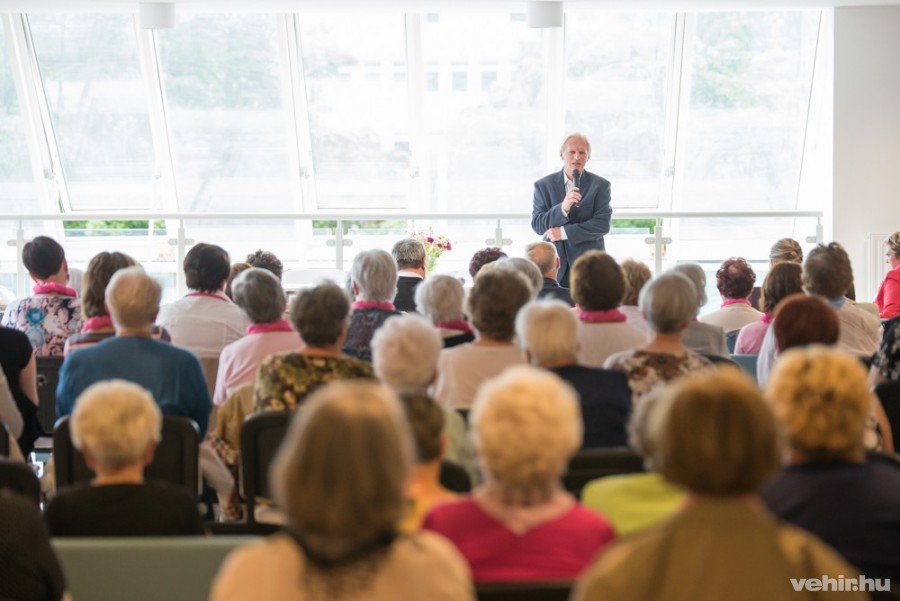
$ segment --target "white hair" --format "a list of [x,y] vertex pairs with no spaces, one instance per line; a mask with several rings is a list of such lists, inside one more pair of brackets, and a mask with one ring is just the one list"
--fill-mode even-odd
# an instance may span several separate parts
[[153,323],[157,314],[161,297],[161,286],[139,266],[135,266],[119,270],[112,276],[105,292],[105,298],[112,320],[116,326],[130,328],[143,328]]
[[533,363],[540,366],[563,360],[574,360],[577,352],[577,319],[568,305],[558,300],[542,300],[529,303],[520,310],[516,319],[516,332],[520,343],[529,354]]
[[534,262],[528,259],[519,257],[510,257],[512,258],[501,259],[495,262],[497,268],[508,269],[516,271],[524,275],[528,282],[532,293],[532,299],[536,298],[543,286],[543,275],[540,270]]
[[706,284],[706,276],[702,267],[695,263],[681,263],[671,269],[684,275],[691,281],[695,288],[697,296],[697,309],[701,308],[707,303]]
[[434,379],[439,354],[443,347],[442,337],[433,325],[418,315],[408,314],[388,318],[373,336],[371,343],[374,370],[377,377],[385,384],[399,393],[424,392]]
[[457,278],[446,275],[435,275],[427,278],[415,288],[415,295],[416,311],[434,323],[442,323],[463,319],[464,315],[463,307],[465,292],[462,284]]
[[357,286],[358,296],[361,300],[376,302],[392,302],[396,295],[398,272],[397,265],[391,254],[381,249],[371,249],[359,253],[354,260],[350,273],[351,282]]

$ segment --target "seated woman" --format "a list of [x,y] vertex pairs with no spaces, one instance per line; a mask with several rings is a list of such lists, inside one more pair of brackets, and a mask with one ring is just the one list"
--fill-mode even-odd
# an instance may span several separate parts
[[471,430],[486,482],[476,488],[467,500],[438,506],[426,517],[423,528],[440,533],[454,542],[469,562],[476,582],[520,580],[572,580],[583,571],[601,548],[615,537],[606,519],[582,506],[562,488],[561,479],[571,457],[581,445],[582,428],[576,395],[572,389],[553,374],[528,366],[516,366],[483,385],[470,415]]
[[[128,255],[118,252],[108,252],[104,251],[94,256],[89,263],[82,278],[82,313],[84,320],[81,332],[70,337],[66,340],[64,354],[68,354],[74,350],[92,345],[115,336],[115,328],[105,305],[105,290],[115,272],[128,267],[136,266],[137,262]],[[170,341],[170,335],[162,328],[154,325],[152,338]]]
[[629,446],[644,458],[645,473],[601,477],[587,484],[582,492],[582,501],[584,505],[597,511],[609,519],[617,535],[623,537],[658,524],[678,511],[684,503],[685,495],[683,490],[665,480],[659,472],[653,458],[658,430],[658,420],[654,412],[660,404],[659,400],[665,392],[665,388],[660,388],[644,396],[637,402],[628,426]]
[[759,320],[741,328],[735,344],[734,354],[759,354],[763,340],[768,329],[775,309],[779,302],[790,295],[802,292],[801,266],[795,263],[783,262],[773,265],[764,281],[760,298],[760,304],[763,314]]
[[280,282],[276,276],[269,271],[261,268],[248,268],[237,276],[232,285],[233,300],[251,322],[247,329],[246,336],[226,346],[220,356],[213,400],[214,405],[219,406],[240,387],[255,381],[258,368],[264,359],[273,354],[290,351],[300,351],[304,346],[298,333],[284,317],[285,306],[284,293]]
[[362,360],[371,361],[371,339],[375,332],[389,317],[400,314],[392,304],[396,294],[398,273],[396,263],[390,253],[380,249],[374,249],[359,253],[354,260],[350,274],[350,282],[354,300],[346,339],[342,348],[344,353]]
[[80,331],[82,324],[81,306],[76,291],[68,286],[69,271],[64,251],[61,245],[51,238],[44,236],[38,236],[24,245],[22,260],[35,284],[33,296],[13,301],[7,308],[2,317],[2,325],[22,331],[27,335],[37,356],[62,356],[66,339]]
[[507,269],[495,269],[480,272],[468,297],[468,313],[476,334],[475,341],[442,350],[438,361],[437,378],[432,389],[433,398],[442,406],[465,409],[470,407],[482,382],[499,374],[508,367],[525,362],[524,353],[514,342],[514,323],[518,310],[532,298],[532,289],[525,277],[516,271]]
[[195,502],[185,490],[168,484],[144,480],[144,469],[152,460],[155,448],[161,437],[162,415],[149,392],[137,385],[123,380],[111,380],[92,385],[79,396],[70,423],[73,445],[84,454],[85,462],[97,474],[93,481],[63,489],[48,503],[44,515],[53,537],[161,536],[204,535],[204,525]]
[[[754,383],[736,369],[725,369],[677,382],[661,401],[654,460],[667,480],[688,490],[688,499],[681,511],[660,525],[631,536],[605,553],[580,582],[571,598],[575,601],[670,599],[749,601],[790,601],[799,598],[791,579],[854,577],[858,573],[820,540],[800,529],[778,522],[763,507],[758,492],[778,466],[780,459],[779,436],[774,417]],[[862,600],[869,597],[863,592],[839,592],[840,599]]]
[[463,307],[465,294],[463,286],[459,279],[446,275],[431,275],[416,287],[415,295],[416,311],[431,322],[440,332],[445,348],[474,341],[475,337],[472,327],[465,319]]
[[476,276],[483,266],[508,257],[506,253],[499,248],[495,247],[486,247],[473,254],[468,267],[468,272],[474,283]]
[[25,497],[6,490],[0,490],[0,576],[0,598],[19,601],[59,601],[64,598],[65,578],[59,562],[51,546],[47,530],[36,505]]
[[[803,251],[801,245],[796,240],[789,238],[783,238],[776,241],[770,249],[769,256],[769,269],[771,270],[775,265],[786,262],[802,265],[803,261]],[[761,302],[761,287],[754,287],[749,299],[753,307],[763,310]]]
[[761,312],[752,307],[748,298],[756,281],[756,274],[744,258],[734,257],[724,260],[716,273],[716,283],[717,289],[722,299],[722,304],[719,309],[706,314],[700,317],[701,322],[721,327],[727,335],[740,330],[744,326],[759,321],[762,316]]
[[335,284],[325,283],[314,288],[300,291],[295,295],[290,308],[290,320],[306,345],[302,350],[282,353],[270,356],[261,363],[257,373],[254,395],[257,411],[276,410],[295,410],[315,389],[328,382],[335,380],[373,377],[372,364],[343,354],[342,350],[347,334],[350,301],[346,293]]
[[634,401],[661,384],[674,380],[687,374],[712,368],[709,360],[686,347],[682,342],[685,331],[694,318],[697,306],[696,293],[694,286],[689,279],[680,273],[673,271],[660,275],[645,286],[640,295],[639,304],[651,330],[651,341],[634,350],[622,352],[609,357],[605,364],[605,368],[621,370],[626,374]]
[[589,251],[578,258],[572,267],[570,276],[572,297],[576,304],[575,310],[579,321],[578,335],[578,362],[589,367],[601,367],[609,356],[619,352],[633,349],[647,343],[647,332],[627,323],[625,314],[617,310],[627,289],[627,283],[620,267],[611,256],[601,251]]
[[646,322],[638,306],[638,301],[641,290],[652,278],[652,273],[646,264],[629,258],[622,261],[620,265],[626,280],[626,292],[622,300],[619,310],[626,315],[626,322],[637,327],[646,327]]
[[681,263],[672,268],[673,271],[683,274],[691,281],[695,288],[696,300],[695,313],[694,317],[685,330],[683,337],[683,342],[686,347],[700,354],[726,357],[730,356],[724,329],[716,325],[704,323],[696,319],[696,314],[707,304],[706,283],[706,276],[702,267],[695,263]]
[[767,389],[767,396],[787,435],[788,445],[787,465],[763,493],[763,499],[775,515],[820,537],[869,578],[888,578],[900,584],[900,472],[894,464],[880,460],[867,460],[863,442],[870,405],[865,371],[858,359],[822,346],[811,346],[786,352],[778,361]]
[[888,381],[900,380],[900,316],[885,323],[883,337],[878,349],[873,357],[869,378],[870,385],[874,386],[881,382]]
[[[11,433],[16,432],[14,436],[22,453],[26,457],[32,450],[34,442],[43,435],[43,429],[37,416],[39,400],[37,389],[37,371],[34,350],[26,334],[13,328],[0,327],[0,364],[13,405],[11,409],[7,409],[7,414],[13,421],[5,421]],[[14,421],[18,425],[12,427]]]
[[886,261],[890,268],[879,288],[875,300],[881,319],[890,319],[900,315],[900,231],[893,233],[885,242],[885,250]]
[[470,576],[463,559],[447,541],[430,533],[400,534],[398,528],[404,509],[404,490],[412,458],[412,442],[397,398],[380,384],[361,382],[338,382],[320,389],[301,407],[291,425],[271,471],[276,502],[287,512],[288,531],[238,549],[225,560],[212,586],[210,601],[270,599],[337,599],[377,601],[472,601],[474,597]]

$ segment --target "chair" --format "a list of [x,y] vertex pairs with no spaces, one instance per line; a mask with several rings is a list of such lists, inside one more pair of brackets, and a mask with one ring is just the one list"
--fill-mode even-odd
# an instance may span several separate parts
[[8,489],[16,493],[22,494],[37,505],[39,505],[40,499],[40,484],[35,474],[27,464],[0,459],[0,489]]
[[730,357],[725,357],[717,355],[703,353],[705,354],[701,354],[710,361],[714,366],[718,367],[729,366],[737,368],[740,368],[740,365]]
[[0,458],[8,458],[10,454],[10,436],[7,429],[5,425],[0,424]]
[[741,330],[734,330],[726,334],[726,343],[729,353],[734,353],[737,338]]
[[751,355],[732,355],[731,359],[740,366],[742,370],[746,373],[756,382],[757,376],[757,372],[758,354],[753,354]]
[[563,581],[527,581],[517,582],[502,582],[480,583],[476,584],[476,596],[479,601],[568,601],[574,583]]
[[441,465],[440,482],[443,487],[453,492],[463,494],[471,491],[471,482],[468,473],[460,466],[454,463],[447,461],[443,461]]
[[888,420],[890,424],[896,447],[900,441],[900,381],[889,381],[876,385],[875,392],[880,400]]
[[45,433],[53,432],[56,419],[56,392],[59,380],[59,371],[65,358],[61,356],[37,356],[36,360],[37,380],[39,402],[37,414],[39,421]]
[[247,522],[256,523],[255,515],[256,501],[258,497],[271,498],[271,488],[269,480],[269,467],[285,435],[293,413],[286,411],[273,412],[256,413],[248,417],[241,428],[240,439],[241,454],[240,459],[240,475],[242,495],[247,502]]
[[587,483],[595,479],[607,476],[645,472],[644,459],[628,447],[612,447],[581,450],[575,455],[570,462],[567,473],[563,476],[563,483],[566,489],[575,496],[580,498],[582,490]]
[[900,469],[900,454],[881,451],[869,450],[866,454],[868,459],[883,462],[891,465],[896,468]]
[[[196,498],[199,490],[199,434],[197,424],[186,417],[163,415],[162,438],[155,451],[153,460],[145,471],[147,479],[159,480],[182,486]],[[53,432],[53,453],[56,483],[58,488],[80,482],[90,481],[94,474],[87,465],[82,454],[72,445],[69,416],[60,419]]]

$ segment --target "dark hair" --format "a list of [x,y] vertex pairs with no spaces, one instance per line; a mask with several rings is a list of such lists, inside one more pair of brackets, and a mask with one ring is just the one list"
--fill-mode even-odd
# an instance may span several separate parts
[[469,273],[472,278],[474,278],[481,268],[486,264],[494,262],[502,258],[506,258],[508,255],[499,248],[493,247],[487,247],[476,252],[471,259],[469,265]]
[[478,332],[488,338],[499,341],[511,341],[515,333],[514,325],[518,310],[532,298],[532,288],[526,277],[518,271],[507,269],[495,269],[482,274],[477,278],[468,298],[468,313],[472,324]]
[[613,309],[620,305],[627,289],[627,284],[623,271],[614,258],[602,251],[588,251],[579,257],[572,266],[571,277],[571,296],[581,309],[589,311],[608,310]]
[[350,301],[346,292],[335,284],[329,282],[321,284],[311,289],[302,290],[295,295],[292,301],[290,309],[290,318],[293,325],[305,343],[310,346],[321,347],[333,345],[339,340],[342,328],[350,313]]
[[718,291],[725,299],[746,299],[752,291],[756,280],[755,272],[745,259],[732,257],[724,261],[716,273],[716,282]]
[[232,264],[230,268],[225,289],[225,293],[230,299],[234,300],[232,285],[236,277],[241,273],[253,267],[249,264],[244,262]]
[[442,436],[444,424],[444,415],[442,410],[432,398],[423,393],[405,393],[400,396],[415,444],[417,459],[418,464],[431,462],[439,458],[442,450]]
[[105,304],[105,291],[114,273],[121,269],[138,265],[132,257],[120,252],[108,252],[104,251],[94,256],[90,261],[82,277],[82,312],[85,317],[98,317],[107,315]]
[[271,272],[281,281],[283,270],[283,262],[273,253],[268,251],[258,250],[253,253],[247,255],[245,262],[251,267],[261,268]]
[[761,310],[771,314],[775,309],[780,301],[788,296],[802,292],[801,264],[790,262],[782,262],[774,264],[764,280],[761,292],[760,303]]
[[191,248],[186,255],[183,264],[188,288],[203,292],[218,292],[223,282],[227,281],[230,273],[229,255],[225,250],[218,246],[206,243],[198,243]]
[[59,272],[65,259],[64,248],[52,238],[45,236],[38,236],[24,245],[22,255],[23,263],[30,274],[39,280],[45,280]]
[[820,244],[810,251],[803,265],[803,283],[807,292],[830,298],[845,296],[853,283],[853,274],[849,257],[845,249],[839,243],[833,242],[826,246]]
[[791,348],[815,344],[835,345],[839,337],[840,322],[837,312],[828,301],[816,295],[795,294],[784,299],[776,309],[772,326],[778,351],[783,352]]

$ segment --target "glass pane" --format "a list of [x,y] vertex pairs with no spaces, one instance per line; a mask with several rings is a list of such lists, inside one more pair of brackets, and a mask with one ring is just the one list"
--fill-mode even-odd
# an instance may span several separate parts
[[[37,191],[30,161],[24,120],[20,109],[10,61],[11,56],[8,50],[8,42],[4,30],[0,27],[0,140],[4,140],[0,147],[0,202],[3,212],[38,212]],[[1,228],[7,224],[0,224]]]
[[140,69],[132,16],[119,14],[42,14],[29,17],[33,40],[50,109],[72,206],[76,210],[113,209],[147,209],[152,208],[154,158],[145,88]]
[[547,93],[544,73],[546,63],[544,36],[550,34],[538,29],[528,29],[523,21],[511,19],[509,14],[469,14],[449,13],[422,24],[422,47],[426,76],[424,123],[427,137],[428,155],[422,169],[428,180],[428,194],[434,204],[429,209],[464,212],[529,211],[532,192],[531,183],[546,173],[545,159],[547,144]]
[[566,22],[566,130],[586,133],[592,141],[592,156],[587,169],[610,180],[613,186],[613,205],[622,208],[657,208],[660,204],[660,190],[665,178],[665,148],[666,114],[675,30],[675,15],[646,12],[620,13],[603,12],[571,14]]
[[409,119],[404,19],[403,14],[383,15],[367,14],[361,17],[318,15],[302,15],[299,20],[300,37],[307,94],[308,113],[318,208],[406,208],[410,169]]
[[176,185],[180,209],[186,211],[284,211],[293,209],[295,196],[289,149],[295,138],[281,75],[284,33],[281,17],[274,15],[220,15],[198,14],[180,21],[175,28],[159,31],[159,51],[173,150]]

